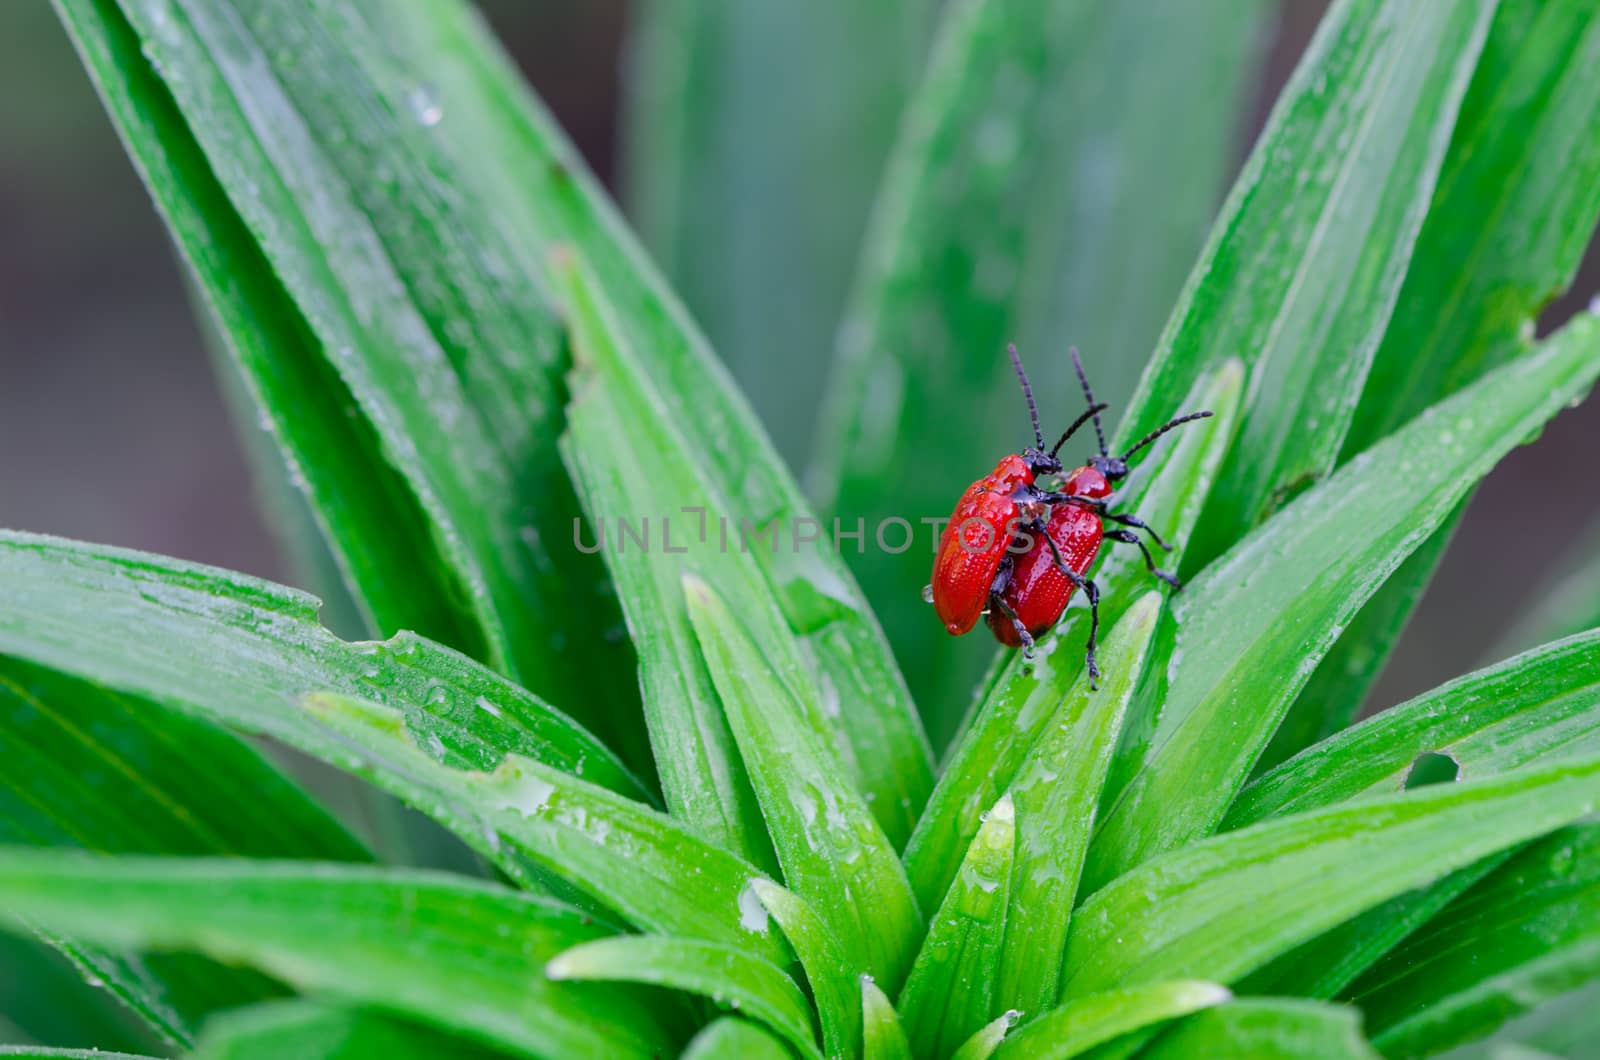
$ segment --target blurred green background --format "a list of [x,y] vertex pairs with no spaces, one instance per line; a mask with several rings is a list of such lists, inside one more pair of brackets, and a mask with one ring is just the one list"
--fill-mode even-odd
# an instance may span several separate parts
[[[293,581],[276,547],[204,352],[165,235],[45,0],[13,0],[0,9],[0,182],[0,525],[110,542]],[[642,11],[618,0],[573,5],[541,0],[495,0],[482,6],[530,78],[603,179],[631,194],[640,222],[798,472],[805,465],[838,317],[810,308],[844,301],[868,203],[859,193],[801,224],[759,205],[816,187],[870,188],[895,130],[894,108],[837,107],[852,123],[822,132],[839,150],[825,154],[803,136],[769,136],[770,154],[730,158],[715,137],[655,127],[636,109],[632,158],[619,160],[632,31],[680,32],[672,2]],[[1600,504],[1585,446],[1600,426],[1600,404],[1561,418],[1537,445],[1516,451],[1483,488],[1373,702],[1384,705],[1478,664],[1562,553],[1581,539]],[[797,70],[822,61],[839,72],[840,93],[884,89],[915,76],[927,41],[913,5],[862,6],[861,24],[820,43],[822,54],[745,47],[754,22],[805,18],[807,6],[753,3],[713,5],[715,57],[692,56],[680,90],[692,93],[723,77],[762,86],[761,92],[719,93],[727,108],[712,121],[789,130],[800,107]],[[1266,23],[1259,72],[1250,73],[1224,178],[1212,196],[1218,199],[1321,14],[1321,3],[1285,2]],[[653,163],[687,142],[693,151],[672,161],[681,178],[719,188],[722,220],[686,215],[623,177],[624,162]],[[1078,337],[1113,397],[1124,396],[1162,319],[1129,320],[1127,334]],[[976,444],[965,468],[906,467],[906,475],[935,476],[954,497],[999,454]],[[1551,308],[1546,325],[1559,321],[1600,286],[1592,254],[1569,301]],[[1080,223],[1115,241],[1115,217],[1083,217]],[[1121,341],[1140,352],[1106,366],[1106,348]],[[1060,361],[1061,349],[1027,348],[1033,363]],[[859,46],[868,39],[898,41],[891,54]],[[1072,407],[1073,397],[1046,394],[1054,409]],[[1020,400],[1015,402],[1019,445],[1025,438]],[[1182,273],[1159,280],[1176,289]],[[1201,231],[1179,234],[1197,245]]]

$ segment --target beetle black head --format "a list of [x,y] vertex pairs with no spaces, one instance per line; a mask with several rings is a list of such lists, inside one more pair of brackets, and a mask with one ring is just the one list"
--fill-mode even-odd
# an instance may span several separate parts
[[1053,452],[1047,452],[1037,447],[1029,446],[1022,453],[1023,458],[1032,472],[1037,477],[1056,474],[1062,472],[1062,464]]
[[1101,473],[1108,482],[1115,482],[1125,477],[1129,472],[1129,468],[1125,458],[1116,456],[1094,455],[1088,459],[1088,465]]

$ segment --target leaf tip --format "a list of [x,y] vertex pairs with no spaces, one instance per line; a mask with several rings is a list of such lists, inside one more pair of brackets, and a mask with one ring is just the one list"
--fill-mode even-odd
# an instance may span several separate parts
[[986,821],[995,821],[1001,824],[1013,824],[1015,820],[1015,811],[1014,800],[1008,791],[996,803],[987,816]]

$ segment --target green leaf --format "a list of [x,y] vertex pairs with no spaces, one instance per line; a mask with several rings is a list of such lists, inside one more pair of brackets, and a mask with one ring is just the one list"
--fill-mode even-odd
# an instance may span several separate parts
[[698,0],[654,0],[638,5],[625,88],[623,144],[625,202],[647,245],[752,400],[760,418],[791,463],[805,454],[823,384],[815,354],[828,346],[842,308],[867,211],[907,95],[920,71],[936,6],[926,0],[893,0],[868,4],[837,0],[799,4],[727,4]]
[[1560,830],[1519,853],[1464,894],[1351,986],[1348,997],[1365,1010],[1373,1042],[1388,1056],[1425,1055],[1484,1036],[1511,1017],[1593,980],[1600,972],[1600,827],[1591,823]]
[[1007,903],[1014,877],[1015,809],[1010,795],[1005,795],[988,811],[944,900],[930,920],[930,926],[896,1006],[917,1056],[949,1056],[993,1018],[1001,948],[1007,932]]
[[1296,814],[1197,842],[1145,863],[1094,894],[1074,916],[1066,950],[1064,995],[1069,998],[1107,989],[1172,978],[1197,977],[1230,984],[1285,951],[1394,896],[1429,883],[1483,857],[1563,825],[1600,806],[1600,758],[1529,767],[1498,778],[1424,788]]
[[893,987],[903,982],[922,931],[922,920],[900,862],[862,797],[849,785],[797,697],[747,632],[745,613],[736,615],[707,583],[686,575],[683,586],[689,617],[765,816],[788,884],[827,921],[851,962]]
[[1222,817],[1290,703],[1346,623],[1392,570],[1440,524],[1471,485],[1565,405],[1584,394],[1600,372],[1600,321],[1583,314],[1545,342],[1540,352],[1501,368],[1423,415],[1350,462],[1208,567],[1173,603],[1177,632],[1163,710],[1149,753],[1104,818],[1091,851],[1083,888],[1090,892],[1142,861],[1211,832]]
[[91,1041],[108,1050],[158,1049],[163,1042],[120,1000],[107,991],[91,986],[79,966],[40,939],[0,933],[0,1034],[13,1041],[44,1042]]
[[1229,1001],[1233,995],[1223,986],[1202,981],[1170,980],[1080,997],[1031,1019],[997,1051],[996,1060],[1066,1060],[1123,1035]]
[[491,1060],[504,1054],[415,1023],[405,1022],[373,1010],[298,999],[251,1006],[220,1015],[208,1021],[192,1060],[358,1060],[380,1057],[390,1060],[426,1060],[441,1056],[458,1057],[462,1060]]
[[[63,0],[59,5],[245,372],[377,626],[386,633],[406,626],[437,636],[563,702],[612,706],[632,701],[623,648],[604,636],[610,609],[593,591],[599,564],[557,549],[577,509],[555,452],[560,413],[560,328],[537,285],[536,247],[517,241],[504,224],[480,154],[441,117],[457,100],[429,97],[430,72],[394,25],[426,16],[417,3],[385,10],[384,23],[359,6],[272,0],[241,9],[223,0],[180,0],[115,7],[107,0]],[[574,653],[591,659],[591,666],[571,667]]]
[[154,1060],[154,1058],[141,1054],[134,1054],[119,1052],[108,1052],[97,1049],[86,1050],[22,1045],[0,1045],[0,1057],[26,1058],[26,1060]]
[[[1600,83],[1590,75],[1600,48],[1600,16],[1588,3],[1501,0],[1465,99],[1413,260],[1344,445],[1345,458],[1367,447],[1422,410],[1504,362],[1532,351],[1535,317],[1571,284],[1600,212]],[[1310,682],[1264,758],[1272,765],[1349,723],[1356,715],[1443,553],[1459,512],[1399,570],[1386,588],[1365,607]],[[1502,655],[1600,624],[1600,611],[1595,620],[1509,645]]]
[[1389,950],[1428,921],[1455,898],[1502,863],[1512,851],[1502,851],[1456,871],[1427,886],[1398,895],[1279,955],[1237,983],[1241,995],[1288,995],[1330,999],[1340,996],[1348,985]]
[[[670,807],[712,839],[760,864],[766,863],[767,837],[740,762],[705,664],[699,660],[689,616],[680,603],[682,578],[695,577],[715,582],[726,597],[740,602],[743,626],[797,701],[831,762],[849,766],[853,781],[900,841],[925,796],[927,749],[919,734],[908,732],[902,746],[890,745],[891,729],[871,723],[872,711],[858,711],[847,690],[830,691],[783,600],[763,574],[755,554],[801,553],[801,528],[777,514],[768,522],[741,516],[734,496],[721,491],[705,472],[702,456],[650,393],[626,332],[586,266],[570,259],[561,273],[577,361],[565,454],[589,508],[598,546],[604,544],[607,522],[615,518],[615,538],[604,550],[623,597],[640,654],[647,716]],[[648,534],[653,513],[661,530],[661,549],[628,548],[628,533]],[[869,748],[892,761],[869,764],[860,756]],[[870,720],[855,729],[846,719],[859,713]],[[674,516],[679,526],[677,545],[671,543]]]
[[[774,523],[801,534],[817,525],[800,491],[714,355],[621,222],[598,185],[522,83],[517,71],[461,0],[430,0],[426,25],[433,48],[458,60],[445,79],[462,97],[461,115],[483,147],[481,161],[507,195],[503,223],[531,248],[569,247],[593,270],[596,287],[615,310],[619,349],[637,351],[637,383],[659,415],[686,439],[696,467],[719,497],[738,500],[720,509],[759,528]],[[902,680],[874,618],[839,555],[820,537],[789,548],[758,547],[750,551],[792,629],[815,663],[817,685],[828,691],[828,701],[854,705],[835,719],[852,749],[846,760],[863,776],[862,790],[874,793],[873,807],[890,836],[906,835],[932,784],[932,757]],[[551,272],[559,258],[541,252],[542,274],[553,290],[567,282]]]
[[989,1060],[1018,1019],[1019,1013],[1013,1010],[1005,1013],[980,1028],[964,1043],[950,1055],[951,1060]]
[[1600,634],[1597,630],[1537,649],[1453,681],[1373,717],[1318,744],[1252,782],[1230,809],[1221,827],[1235,828],[1270,817],[1332,804],[1371,792],[1403,790],[1420,755],[1446,756],[1462,779],[1498,774],[1531,763],[1600,752]]
[[805,973],[818,1014],[826,1053],[833,1060],[855,1057],[860,1054],[862,1017],[859,973],[846,960],[831,930],[818,914],[799,896],[767,880],[751,880],[751,887],[763,906],[778,924],[796,954]]
[[669,1048],[674,1036],[639,992],[548,981],[542,973],[543,962],[576,943],[609,933],[576,910],[494,886],[448,876],[344,866],[198,859],[93,858],[12,848],[0,860],[0,919],[13,929],[30,922],[108,945],[197,949],[215,958],[254,965],[294,986],[400,1014],[529,1056],[552,1054],[644,1056]]
[[790,1060],[792,1055],[782,1039],[757,1023],[731,1017],[721,1017],[709,1024],[692,1039],[681,1055],[680,1060]]
[[1553,999],[1543,1002],[1528,1012],[1510,1020],[1491,1036],[1441,1054],[1449,1060],[1547,1060],[1577,1056],[1600,1036],[1600,979]]
[[[371,856],[323,809],[256,751],[215,726],[11,659],[0,657],[0,757],[8,764],[0,778],[0,843],[85,848],[93,851],[368,860]],[[253,973],[227,969],[189,957],[107,952],[66,939],[50,940],[169,1043],[190,1045],[196,1025],[207,1013],[276,994],[274,986]]]
[[1075,414],[1079,397],[1064,348],[1080,343],[1108,399],[1125,398],[1179,288],[1234,158],[1231,143],[1239,106],[1253,79],[1255,48],[1266,6],[1253,0],[1214,0],[1162,8],[1071,0],[964,0],[946,6],[927,71],[906,112],[873,213],[845,318],[839,331],[812,471],[813,491],[847,528],[862,523],[869,541],[886,519],[903,518],[917,530],[914,546],[897,555],[866,545],[851,557],[908,673],[919,705],[943,743],[988,652],[979,637],[953,645],[916,596],[931,563],[931,521],[946,516],[966,483],[1029,440],[1024,409],[1003,350],[1009,340],[1023,343],[1048,426]]
[[0,651],[252,732],[272,735],[317,756],[338,759],[337,750],[311,717],[294,707],[311,692],[331,692],[393,706],[405,713],[407,726],[423,742],[441,744],[440,756],[488,769],[510,751],[534,757],[625,794],[642,796],[643,788],[601,743],[552,707],[484,667],[425,639],[404,633],[379,643],[346,643],[316,622],[317,600],[294,590],[221,570],[134,552],[3,531],[0,545]]
[[[771,871],[777,869],[755,796],[705,664],[701,661],[688,615],[680,605],[682,560],[692,533],[680,525],[680,544],[672,544],[671,517],[699,511],[706,520],[727,511],[710,498],[691,447],[645,393],[610,306],[581,262],[570,261],[560,274],[576,360],[565,457],[590,513],[596,549],[605,554],[638,650],[645,717],[669,810],[709,840]],[[753,561],[729,556],[716,566],[729,590],[750,601],[753,621],[764,619],[762,640],[780,654],[778,663],[797,684],[802,665],[785,621]],[[661,527],[661,548],[653,554],[648,548],[652,513]],[[630,551],[626,534],[636,530],[641,538]],[[614,536],[607,544],[609,520],[615,519]],[[647,465],[637,457],[642,451],[653,454]]]
[[1152,591],[1139,598],[1123,615],[1106,639],[1102,656],[1105,675],[1097,692],[1089,690],[1085,677],[1077,683],[1031,751],[1011,787],[1017,814],[1015,865],[1004,916],[1004,941],[999,954],[995,1004],[1032,1013],[1048,1008],[1059,996],[1062,952],[1104,780],[1120,732],[1123,715],[1143,673],[1145,660],[1162,606],[1162,594]]
[[869,975],[862,975],[860,979],[863,1019],[863,1060],[912,1060],[913,1055],[904,1030],[891,1002]]
[[814,1040],[810,1006],[797,985],[778,967],[731,946],[703,941],[650,935],[611,937],[581,944],[549,960],[544,973],[552,981],[616,981],[648,984],[695,993],[753,1017],[779,1032],[803,1056],[821,1057]]
[[[1084,608],[1071,608],[1053,633],[1042,639],[1031,661],[1013,652],[1001,653],[993,680],[974,705],[973,715],[959,735],[905,853],[906,868],[923,910],[930,915],[941,902],[978,827],[979,815],[996,801],[1012,781],[1084,668],[1080,646],[1087,624]],[[1192,528],[1229,443],[1243,383],[1239,362],[1230,360],[1198,382],[1185,407],[1211,408],[1217,414],[1174,435],[1171,443],[1155,448],[1135,469],[1123,490],[1123,505],[1138,512],[1179,550]],[[1094,576],[1103,587],[1102,619],[1109,626],[1150,582],[1136,551],[1108,548]]]
[[400,713],[362,701],[315,694],[303,706],[360,751],[365,763],[350,768],[412,802],[485,853],[518,882],[541,886],[559,882],[561,896],[601,912],[613,911],[643,930],[727,943],[778,964],[791,958],[782,941],[773,935],[751,886],[757,871],[747,863],[697,837],[680,821],[531,759],[508,753],[492,772],[465,770],[440,762],[405,732]]
[[1195,1057],[1220,1056],[1247,1056],[1255,1060],[1378,1060],[1379,1055],[1361,1035],[1361,1013],[1349,1007],[1294,999],[1254,998],[1230,1002],[1187,1017],[1139,1055],[1157,1060],[1184,1060]]
[[778,960],[785,948],[764,929],[740,927],[752,866],[699,840],[684,825],[602,785],[637,793],[639,787],[594,739],[532,696],[466,659],[417,637],[402,636],[381,644],[346,645],[315,624],[312,599],[268,583],[153,557],[26,535],[3,534],[0,548],[0,650],[248,730],[266,733],[342,769],[361,775],[434,817],[526,886],[565,881],[587,897],[649,930],[746,944]]
[[[1196,300],[1204,309],[1190,316],[1181,308],[1170,357],[1180,362],[1187,349],[1254,350],[1251,395],[1230,470],[1213,493],[1189,560],[1203,562],[1221,553],[1290,498],[1331,472],[1350,426],[1372,358],[1383,338],[1435,186],[1460,106],[1489,27],[1496,0],[1458,0],[1420,5],[1401,0],[1349,0],[1326,15],[1241,180],[1238,214],[1224,213],[1207,281],[1223,289]],[[1148,377],[1157,383],[1172,372],[1160,352]]]

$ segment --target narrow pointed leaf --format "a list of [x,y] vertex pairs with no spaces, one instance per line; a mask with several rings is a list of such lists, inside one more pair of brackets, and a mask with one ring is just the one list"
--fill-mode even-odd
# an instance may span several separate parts
[[0,651],[254,732],[269,734],[314,753],[328,744],[309,717],[292,707],[309,693],[333,692],[395,706],[405,712],[408,726],[423,739],[437,738],[449,754],[488,769],[508,750],[530,755],[632,796],[644,790],[600,742],[546,703],[489,670],[433,642],[406,633],[381,643],[350,643],[337,639],[316,621],[317,600],[294,590],[221,570],[145,554],[34,535],[0,532]]
[[[632,636],[637,645],[646,722],[669,810],[713,842],[775,870],[759,806],[705,664],[700,659],[689,617],[681,605],[680,578],[699,522],[701,551],[710,552],[706,527],[720,522],[726,538],[728,510],[706,483],[690,444],[649,398],[612,310],[582,263],[570,260],[561,273],[575,359],[565,455],[589,512],[596,550],[603,552],[619,590]],[[793,685],[810,680],[781,610],[749,555],[721,548],[715,556],[699,555],[697,565],[748,604],[751,619]],[[652,515],[660,533],[659,549],[650,550]],[[673,543],[673,521],[678,523],[678,544]],[[639,534],[630,549],[628,534]]]
[[[942,900],[977,829],[979,815],[1002,795],[1084,668],[1082,646],[1088,619],[1082,608],[1070,608],[1055,632],[1041,640],[1032,660],[1006,652],[989,687],[974,705],[973,716],[958,737],[905,853],[905,862],[921,908],[930,915]],[[1174,546],[1173,560],[1178,559],[1229,444],[1243,385],[1240,362],[1230,361],[1201,380],[1183,407],[1212,409],[1216,416],[1191,425],[1148,454],[1132,473],[1118,501],[1122,510],[1137,511]],[[1103,587],[1102,620],[1109,626],[1151,583],[1136,550],[1111,546],[1093,573]]]
[[917,531],[913,546],[898,554],[869,547],[850,557],[908,672],[918,702],[941,738],[948,734],[987,653],[978,645],[951,641],[916,598],[931,563],[932,521],[945,517],[965,484],[1028,441],[1028,420],[1004,351],[1008,341],[1022,342],[1049,433],[1078,411],[1078,398],[1065,347],[1077,342],[1110,400],[1123,400],[1178,290],[1233,160],[1229,146],[1243,94],[1250,82],[1265,5],[1248,0],[1206,0],[1162,8],[1067,0],[963,0],[946,6],[923,80],[911,99],[875,205],[844,320],[839,327],[812,473],[815,494],[849,528],[861,521],[869,537],[887,519],[905,519]]
[[763,906],[779,926],[802,966],[818,1013],[826,1053],[833,1060],[845,1060],[858,1055],[861,1048],[861,994],[858,979],[860,973],[849,965],[829,927],[805,901],[797,895],[767,880],[755,879],[750,885]]
[[1505,861],[1513,852],[1502,851],[1482,859],[1431,884],[1387,900],[1273,959],[1238,983],[1240,994],[1299,996],[1322,999],[1339,998],[1347,986],[1393,948],[1449,905],[1454,899]]
[[687,577],[683,585],[690,619],[757,794],[789,886],[812,905],[833,930],[853,964],[893,986],[904,980],[922,927],[921,918],[898,857],[864,801],[841,772],[797,698],[746,632],[745,625],[707,583]]
[[710,942],[653,935],[632,935],[600,939],[581,944],[556,956],[545,966],[545,974],[554,981],[616,981],[649,984],[694,993],[747,1014],[777,1031],[803,1056],[820,1056],[812,1028],[810,1007],[798,986],[776,966],[735,948]]
[[0,1045],[0,1057],[22,1058],[20,1060],[157,1060],[145,1054],[134,1054],[122,1052],[109,1052],[96,1049],[86,1049],[53,1048],[22,1045]]
[[792,1055],[784,1040],[758,1023],[731,1017],[721,1017],[707,1026],[692,1039],[681,1055],[680,1060],[791,1060]]
[[890,1000],[869,976],[863,975],[860,981],[863,1016],[863,1060],[912,1060],[913,1055],[904,1030]]
[[442,1056],[458,1057],[462,1060],[492,1060],[504,1053],[366,1008],[297,999],[260,1004],[225,1013],[208,1021],[192,1060],[340,1060],[344,1058],[381,1057],[385,1060],[422,1060]]
[[1349,989],[1348,997],[1367,1012],[1369,1034],[1387,1056],[1423,1055],[1480,1038],[1511,1018],[1600,976],[1600,826],[1584,824],[1558,831],[1511,858],[1387,956]]
[[191,948],[221,959],[250,963],[295,986],[412,1017],[531,1057],[555,1054],[646,1056],[669,1047],[673,1039],[640,993],[547,981],[542,964],[567,946],[609,933],[574,909],[493,886],[437,874],[283,863],[172,859],[92,858],[11,848],[0,862],[0,918],[13,929],[30,922],[110,945]]
[[839,319],[870,203],[907,96],[920,72],[938,5],[927,0],[829,0],[800,4],[727,4],[709,0],[651,0],[640,5],[633,23],[623,119],[623,182],[631,220],[742,386],[779,448],[792,462],[805,456],[824,379],[815,364]]
[[[1533,349],[1534,322],[1542,309],[1570,287],[1600,213],[1600,82],[1590,75],[1600,56],[1600,13],[1583,1],[1501,0],[1461,112],[1410,267],[1344,446],[1347,458],[1485,372]],[[1453,532],[1458,512],[1397,573],[1363,610],[1313,677],[1265,756],[1273,765],[1356,718]],[[1600,624],[1597,619],[1508,645],[1500,656]]]
[[1600,372],[1600,320],[1583,314],[1545,342],[1541,351],[1498,370],[1416,419],[1348,464],[1244,540],[1192,582],[1174,603],[1177,635],[1162,716],[1143,765],[1108,810],[1090,854],[1084,887],[1090,891],[1150,857],[1210,833],[1221,819],[1294,697],[1345,624],[1398,564],[1438,526],[1472,484],[1568,403],[1585,395]]
[[539,273],[552,291],[566,287],[550,249],[567,246],[593,270],[596,286],[615,310],[619,349],[634,351],[637,383],[659,415],[687,440],[698,471],[722,499],[736,529],[743,518],[762,529],[776,521],[793,547],[758,546],[749,551],[777,600],[792,631],[809,653],[829,702],[855,704],[832,719],[851,749],[846,762],[858,773],[887,832],[896,837],[906,836],[932,785],[932,756],[901,677],[874,618],[843,561],[822,535],[809,536],[820,524],[749,409],[703,338],[619,218],[607,197],[464,0],[429,0],[426,19],[412,24],[440,60],[435,79],[460,95],[460,113],[481,150],[481,161],[504,196],[502,222],[525,246],[539,250]]
[[950,1055],[952,1060],[989,1060],[1016,1022],[1020,1014],[1013,1010],[1003,1014],[982,1027]]
[[[1207,506],[1191,562],[1219,555],[1284,502],[1331,472],[1360,399],[1368,369],[1386,329],[1435,186],[1460,106],[1488,30],[1497,0],[1457,0],[1428,4],[1349,0],[1325,17],[1257,149],[1266,169],[1238,216],[1224,219],[1227,244],[1217,254],[1259,267],[1266,263],[1251,256],[1269,224],[1268,254],[1287,267],[1277,274],[1256,272],[1253,285],[1229,286],[1225,295],[1243,296],[1244,323],[1232,323],[1216,304],[1181,337],[1183,341],[1253,349],[1252,403],[1243,420],[1236,456]],[[1163,372],[1159,353],[1152,371]]]
[[[320,806],[252,748],[217,726],[0,656],[0,756],[8,765],[0,775],[0,843],[81,848],[98,852],[365,860],[371,856]],[[71,960],[170,1043],[187,1046],[207,1013],[275,995],[278,989],[253,972],[223,968],[193,957],[105,951],[67,939],[52,940]]]
[[1399,894],[1423,886],[1481,858],[1566,824],[1600,807],[1600,758],[1528,768],[1488,780],[1430,787],[1284,817],[1192,844],[1144,864],[1097,892],[1074,916],[1065,956],[1067,997],[1169,978],[1202,977],[1229,985],[1278,955],[1357,914]]
[[1188,1017],[1142,1052],[1139,1056],[1170,1060],[1226,1055],[1247,1056],[1255,1060],[1379,1060],[1379,1054],[1362,1036],[1360,1011],[1350,1007],[1295,999],[1249,998],[1226,1003]]
[[1162,595],[1152,590],[1127,609],[1105,641],[1101,664],[1105,673],[1096,692],[1088,689],[1086,675],[1073,689],[1037,742],[1011,786],[1017,814],[1015,865],[1004,918],[1004,942],[999,955],[995,1005],[1032,1013],[1047,1009],[1058,997],[1061,980],[1061,954],[1078,892],[1078,882],[1100,800],[1101,788],[1120,733],[1123,715],[1143,674],[1145,660],[1162,606]]
[[946,897],[930,920],[929,930],[896,1005],[909,1038],[918,1056],[949,1056],[994,1018],[997,978],[1001,949],[1007,930],[1007,905],[1013,879],[1015,831],[1015,811],[1010,795],[1003,796],[987,814]]
[[0,538],[0,650],[252,732],[263,732],[342,769],[359,774],[440,821],[522,883],[540,887],[558,881],[649,930],[746,943],[776,957],[785,951],[769,932],[741,928],[739,899],[755,869],[696,838],[684,825],[610,789],[638,792],[637,784],[593,738],[535,698],[475,663],[410,635],[380,644],[346,645],[315,624],[312,599],[268,583],[160,558],[12,533]]
[[1371,792],[1402,790],[1420,755],[1443,755],[1453,762],[1460,780],[1488,776],[1542,760],[1600,753],[1600,631],[1591,631],[1532,651],[1458,679],[1375,716],[1316,745],[1252,782],[1230,809],[1222,828],[1235,828],[1269,817],[1324,806]]
[[539,762],[508,753],[491,772],[466,769],[440,761],[431,747],[423,751],[396,711],[367,702],[329,695],[314,695],[303,707],[360,752],[354,762],[337,762],[406,799],[473,845],[519,882],[536,887],[556,886],[563,897],[652,932],[724,942],[776,963],[787,962],[790,952],[771,930],[750,887],[758,872],[749,864],[695,836],[682,822]]
[[1068,1060],[1115,1038],[1231,1000],[1233,994],[1218,984],[1200,981],[1170,980],[1080,997],[1029,1020],[996,1052],[996,1060]]
[[[502,223],[482,158],[442,117],[461,101],[431,97],[429,69],[366,8],[272,0],[242,8],[222,0],[181,0],[113,6],[104,0],[62,0],[69,26],[101,43],[95,67],[114,114],[140,110],[174,140],[173,154],[143,129],[128,137],[196,272],[265,414],[308,487],[369,611],[383,633],[407,626],[437,635],[559,701],[624,709],[635,693],[624,677],[625,647],[601,635],[610,621],[607,603],[592,592],[600,570],[593,559],[553,551],[577,509],[555,452],[560,412],[560,326],[538,285],[534,247],[517,241]],[[385,11],[384,21],[428,18],[426,5],[410,3]],[[417,551],[386,548],[385,513]],[[222,256],[211,256],[212,218],[229,245]],[[421,558],[425,575],[413,605],[407,592]],[[303,424],[306,395],[316,402],[318,427]],[[252,331],[257,321],[275,315],[267,342]],[[340,449],[327,434],[342,429],[354,446]],[[238,295],[232,264],[249,267]],[[592,668],[567,665],[573,652],[590,658]],[[129,77],[134,62],[144,65],[139,85]],[[236,238],[242,224],[254,248]]]

